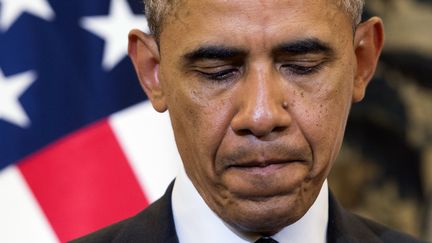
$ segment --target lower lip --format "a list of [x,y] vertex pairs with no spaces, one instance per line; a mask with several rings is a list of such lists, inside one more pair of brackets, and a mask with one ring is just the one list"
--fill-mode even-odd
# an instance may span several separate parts
[[260,166],[243,167],[239,166],[235,166],[231,167],[232,169],[243,172],[244,173],[258,175],[269,175],[275,173],[284,167],[289,166],[287,165],[291,164],[295,162],[288,162],[284,163],[271,164],[264,166],[260,167]]

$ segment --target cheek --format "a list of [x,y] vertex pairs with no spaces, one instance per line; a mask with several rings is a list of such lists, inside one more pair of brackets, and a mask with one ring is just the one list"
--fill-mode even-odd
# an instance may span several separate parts
[[192,89],[187,92],[183,92],[179,87],[176,92],[170,96],[168,103],[173,104],[168,107],[170,114],[178,148],[183,161],[186,167],[194,167],[186,171],[197,170],[205,170],[204,174],[208,176],[213,176],[214,166],[213,158],[229,124],[227,117],[229,108],[225,100],[211,101],[206,95]]
[[299,119],[298,123],[313,152],[314,162],[311,173],[311,177],[314,177],[321,173],[327,175],[338,153],[343,140],[343,136],[351,102],[351,92],[352,88],[343,77],[328,85],[323,85],[318,89],[303,98],[303,104],[307,104],[302,109],[298,109],[296,117]]

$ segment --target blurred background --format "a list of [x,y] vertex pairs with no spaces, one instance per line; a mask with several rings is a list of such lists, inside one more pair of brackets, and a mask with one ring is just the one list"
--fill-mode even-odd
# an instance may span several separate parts
[[[0,0],[0,241],[9,243],[38,242],[48,243],[65,242],[135,214],[162,195],[167,185],[176,174],[180,161],[172,137],[172,133],[167,115],[156,114],[148,103],[139,85],[127,54],[127,31],[132,28],[147,29],[142,0],[73,0]],[[332,190],[345,207],[364,216],[432,242],[432,0],[367,0],[366,17],[376,15],[383,17],[386,34],[385,48],[375,77],[370,85],[364,101],[353,106],[346,133],[345,143],[329,179]]]
[[332,189],[344,206],[360,214],[432,242],[432,26],[432,0],[368,0],[365,17],[375,15],[382,17],[384,21],[386,37],[385,46],[377,72],[369,87],[364,101],[353,106],[346,133],[345,143],[333,170],[329,181]]

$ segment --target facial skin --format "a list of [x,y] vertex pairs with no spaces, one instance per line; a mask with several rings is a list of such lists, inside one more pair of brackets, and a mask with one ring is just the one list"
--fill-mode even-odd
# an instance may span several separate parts
[[142,85],[156,110],[162,112],[169,110],[177,145],[188,176],[209,207],[225,221],[237,230],[265,234],[273,234],[302,217],[314,202],[329,172],[341,146],[346,122],[351,104],[362,99],[367,85],[373,74],[383,42],[383,29],[381,19],[373,18],[359,26],[354,36],[350,20],[332,0],[268,0],[264,1],[246,0],[229,1],[221,0],[184,0],[165,22],[159,48],[153,38],[135,29],[129,35],[129,51]]

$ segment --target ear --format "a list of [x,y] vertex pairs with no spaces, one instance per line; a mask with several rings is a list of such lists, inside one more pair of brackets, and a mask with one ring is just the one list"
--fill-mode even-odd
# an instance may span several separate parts
[[357,64],[357,69],[355,75],[352,102],[358,102],[362,100],[365,94],[366,87],[374,75],[380,54],[384,43],[384,27],[381,19],[377,17],[374,17],[359,25],[356,31],[354,41],[354,45]]
[[134,67],[139,79],[140,83],[151,102],[155,110],[159,112],[163,112],[167,110],[167,105],[165,101],[165,97],[159,77],[158,72],[160,61],[159,49],[155,40],[152,36],[140,31],[140,30],[135,29],[130,31],[128,36],[129,42],[128,51],[129,55],[132,60]]

